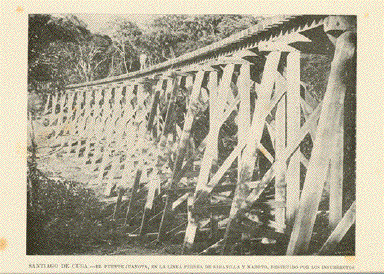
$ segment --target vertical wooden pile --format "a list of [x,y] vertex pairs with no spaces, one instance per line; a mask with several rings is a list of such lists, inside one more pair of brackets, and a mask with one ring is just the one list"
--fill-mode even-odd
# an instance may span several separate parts
[[[287,251],[287,255],[300,255],[307,254],[325,181],[330,169],[330,227],[335,229],[319,252],[326,254],[345,234],[355,221],[355,206],[354,202],[348,211],[341,220],[341,209],[342,203],[341,190],[342,174],[343,128],[344,99],[346,91],[353,92],[356,90],[347,88],[355,85],[354,75],[346,73],[349,71],[355,71],[353,67],[355,63],[354,58],[356,58],[356,33],[348,30],[354,27],[345,17],[339,17],[330,17],[325,27],[326,30],[334,30],[331,23],[335,23],[336,28],[345,27],[345,32],[335,39],[335,51],[330,74],[326,91],[322,104],[322,108],[316,132],[316,138],[309,163],[304,185],[300,200],[300,204],[298,214],[296,218]],[[334,32],[329,32],[332,41]]]

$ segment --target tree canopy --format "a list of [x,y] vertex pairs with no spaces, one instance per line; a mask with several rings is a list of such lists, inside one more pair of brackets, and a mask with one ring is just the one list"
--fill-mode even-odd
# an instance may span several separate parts
[[39,92],[46,92],[60,89],[69,84],[79,83],[127,73],[140,69],[139,57],[141,53],[148,56],[148,66],[168,60],[210,44],[251,26],[261,18],[248,15],[163,15],[155,16],[144,26],[139,27],[136,23],[122,17],[110,21],[106,23],[104,34],[94,34],[87,29],[87,25],[74,15],[61,16],[46,14],[30,14],[29,22],[28,75],[29,89]]

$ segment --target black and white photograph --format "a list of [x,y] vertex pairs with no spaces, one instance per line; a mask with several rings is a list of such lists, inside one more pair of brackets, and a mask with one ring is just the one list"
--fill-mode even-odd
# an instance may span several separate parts
[[[3,109],[7,122],[25,130],[25,138],[4,124],[2,145],[16,150],[2,167],[13,166],[8,172],[25,178],[16,182],[11,175],[1,176],[6,201],[1,204],[5,222],[0,227],[0,255],[13,266],[15,256],[22,256],[17,271],[32,273],[205,273],[351,272],[384,270],[380,257],[382,202],[382,154],[376,141],[381,125],[368,118],[370,111],[377,118],[380,113],[374,107],[381,100],[371,95],[373,78],[365,80],[367,37],[361,30],[372,15],[360,8],[343,10],[325,9],[295,12],[291,9],[269,12],[258,9],[207,10],[158,9],[148,4],[147,10],[131,8],[96,9],[85,6],[29,9],[27,5],[15,4],[13,8],[12,22],[23,27],[19,34],[21,51],[16,47],[4,60],[20,55],[26,60],[19,65],[7,62],[3,97],[10,102],[20,98],[19,117]],[[24,81],[10,86],[12,70],[22,71]],[[4,267],[10,273],[16,270]]]
[[[353,256],[355,252],[355,209],[356,15],[279,15],[265,16],[221,14],[112,15],[98,14],[30,14],[28,34],[28,111],[29,115],[27,241],[27,254],[71,255],[88,254],[129,255],[188,255],[338,255]],[[93,33],[89,28],[97,20],[100,30]]]

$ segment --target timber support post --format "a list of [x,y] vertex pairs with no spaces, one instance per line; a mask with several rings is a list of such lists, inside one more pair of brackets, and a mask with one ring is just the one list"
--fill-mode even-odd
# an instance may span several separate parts
[[323,102],[322,110],[319,122],[312,154],[305,180],[304,187],[301,195],[299,212],[296,218],[295,223],[287,251],[287,255],[301,255],[306,254],[309,245],[318,208],[329,165],[329,158],[328,153],[333,149],[332,145],[338,128],[343,126],[342,121],[344,99],[347,88],[347,83],[351,81],[348,74],[349,64],[354,63],[353,59],[356,58],[356,33],[352,31],[344,31],[336,40],[336,44],[334,58],[332,62],[328,85]]

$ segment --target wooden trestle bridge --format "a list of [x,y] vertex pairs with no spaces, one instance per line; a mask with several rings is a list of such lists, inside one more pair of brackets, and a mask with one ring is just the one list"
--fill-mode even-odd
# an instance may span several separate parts
[[[43,118],[45,122],[44,131],[35,133],[48,143],[52,154],[59,151],[64,159],[75,161],[79,172],[94,174],[89,184],[99,188],[106,197],[116,196],[115,219],[124,216],[124,225],[132,227],[130,235],[138,239],[162,242],[177,238],[184,239],[183,254],[208,253],[213,249],[218,254],[234,254],[234,249],[243,243],[256,241],[262,244],[279,243],[282,248],[279,255],[330,254],[355,222],[355,201],[346,201],[343,182],[354,177],[353,154],[345,148],[346,139],[354,139],[353,126],[356,69],[356,18],[352,16],[311,16],[279,16],[267,19],[250,28],[223,40],[193,52],[143,70],[116,77],[70,86],[63,93],[50,95],[47,99]],[[301,54],[327,54],[333,57],[325,94],[320,103],[315,99],[301,79]],[[311,249],[311,239],[317,226],[320,212],[324,212],[328,231],[325,239],[317,249]],[[121,203],[125,200],[128,204],[127,211],[121,212]],[[206,241],[206,246],[196,245],[202,239]]]

